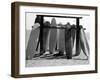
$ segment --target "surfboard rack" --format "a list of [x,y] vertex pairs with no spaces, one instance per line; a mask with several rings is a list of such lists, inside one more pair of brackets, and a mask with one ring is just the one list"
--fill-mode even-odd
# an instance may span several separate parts
[[[82,17],[68,16],[60,16],[56,15],[58,16],[54,15],[36,15],[41,17],[40,28],[40,32],[39,39],[37,44],[36,51],[38,50],[39,43],[41,43],[40,48],[40,54],[42,52],[43,48],[43,38],[42,40],[43,32],[43,28],[45,28],[47,27],[43,27],[44,17],[54,17],[65,18],[69,18],[76,19],[76,28],[74,29],[78,30],[76,32],[76,52],[75,56],[78,56],[80,53],[80,42],[79,38],[80,34],[80,27],[79,29],[80,23],[80,19],[82,19]],[[48,28],[57,29],[65,29],[67,28],[61,27],[48,27]],[[86,30],[85,27],[84,30]],[[69,57],[72,58],[72,56]]]

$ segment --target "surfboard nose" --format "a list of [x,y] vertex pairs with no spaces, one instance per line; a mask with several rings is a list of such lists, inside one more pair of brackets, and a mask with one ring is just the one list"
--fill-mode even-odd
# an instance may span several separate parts
[[49,27],[50,27],[50,23],[51,22],[47,21],[45,23],[44,21],[44,26]]
[[67,24],[64,26],[69,29],[71,28],[71,25],[68,21]]
[[35,23],[41,23],[41,16],[38,16],[38,14],[35,20]]
[[56,21],[55,17],[54,19],[53,17],[51,21],[51,26],[55,26],[56,27],[57,26]]

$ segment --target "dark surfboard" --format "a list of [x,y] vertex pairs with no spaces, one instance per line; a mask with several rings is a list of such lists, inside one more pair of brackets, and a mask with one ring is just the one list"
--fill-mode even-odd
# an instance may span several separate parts
[[68,59],[72,59],[72,51],[73,45],[71,33],[71,27],[70,23],[67,23],[65,26],[66,30],[65,28],[65,50],[67,58]]

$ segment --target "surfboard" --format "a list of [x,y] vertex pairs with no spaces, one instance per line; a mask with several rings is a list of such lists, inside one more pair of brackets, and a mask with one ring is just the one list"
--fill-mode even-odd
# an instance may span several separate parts
[[73,46],[72,52],[73,50],[72,55],[75,56],[76,52],[76,25],[72,24],[74,25],[71,25],[71,33]]
[[[56,29],[59,31],[57,35],[58,35],[57,43],[58,45],[58,49],[59,51],[64,53],[65,49],[65,30],[63,29]],[[58,27],[63,27],[62,23],[61,25],[60,23]]]
[[[50,32],[49,43],[49,49],[50,53],[54,53],[56,47],[57,39],[57,29],[50,28]],[[55,18],[52,18],[51,23],[51,27],[56,27],[57,26]]]
[[39,36],[40,29],[38,28],[34,29],[34,27],[31,31],[30,36],[28,42],[28,44],[26,50],[26,59],[30,59],[29,60],[33,58],[33,55],[37,52],[36,49],[37,44]]
[[[31,60],[33,58],[34,54],[38,53],[37,52],[36,49],[39,38],[40,32],[40,27],[39,29],[41,21],[41,17],[39,16],[37,16],[34,23],[34,27],[33,25],[32,28],[28,42],[28,44],[26,50],[26,60]],[[38,26],[38,24],[39,24],[39,25]]]
[[65,26],[66,30],[65,28],[65,50],[67,58],[68,59],[72,59],[72,50],[73,46],[71,33],[71,27],[70,23],[67,23]]
[[[80,31],[80,43],[81,49],[82,49],[84,54],[88,57],[89,55],[89,46],[87,38],[84,30],[82,29],[84,28],[81,28]],[[81,27],[83,26],[79,26]]]
[[48,43],[49,41],[48,40],[49,34],[49,30],[51,30],[47,27],[50,27],[50,22],[46,21],[44,22],[43,35],[43,50],[44,52],[48,50],[48,45],[49,47]]

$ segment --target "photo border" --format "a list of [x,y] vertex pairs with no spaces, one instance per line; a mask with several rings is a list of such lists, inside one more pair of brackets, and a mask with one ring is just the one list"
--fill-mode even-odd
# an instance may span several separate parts
[[[23,2],[13,2],[11,5],[11,76],[16,78],[35,77],[50,76],[54,76],[65,75],[80,74],[92,73],[96,73],[98,72],[97,65],[97,55],[98,57],[97,52],[98,49],[97,44],[98,44],[97,39],[98,39],[97,36],[98,36],[97,31],[98,30],[97,23],[98,25],[97,15],[98,11],[96,6],[88,6],[74,5],[70,5],[54,4],[39,3]],[[20,16],[19,11],[20,6],[32,6],[47,7],[52,7],[63,8],[67,8],[80,9],[95,10],[95,70],[83,71],[66,72],[57,72],[51,73],[35,74],[25,74],[21,75],[19,74],[20,70],[20,69],[19,65],[20,67],[19,61],[20,63],[19,56],[20,58],[19,53],[19,44],[20,46],[19,41],[20,43],[19,34],[20,36],[19,23],[20,25],[19,16]]]

